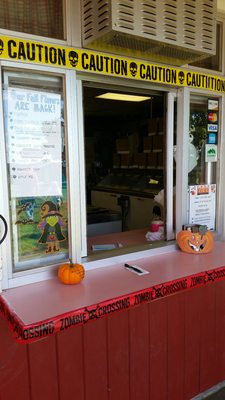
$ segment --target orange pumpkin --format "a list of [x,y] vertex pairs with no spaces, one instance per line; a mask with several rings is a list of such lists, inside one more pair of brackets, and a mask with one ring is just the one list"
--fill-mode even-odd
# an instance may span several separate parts
[[85,273],[85,269],[84,269],[83,265],[75,263],[76,264],[71,263],[67,263],[60,266],[58,270],[58,277],[61,282],[65,284],[76,284],[80,282],[84,277]]
[[214,244],[214,239],[213,235],[210,231],[206,231],[203,235],[199,232],[195,233],[191,232],[188,230],[183,230],[177,233],[177,242],[181,250],[187,253],[199,254],[203,254],[211,252],[213,248]]

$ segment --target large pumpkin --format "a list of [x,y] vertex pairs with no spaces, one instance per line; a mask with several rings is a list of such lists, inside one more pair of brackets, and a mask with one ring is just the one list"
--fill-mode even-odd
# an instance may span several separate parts
[[177,233],[177,242],[181,250],[187,253],[200,254],[208,253],[212,251],[214,244],[214,239],[213,235],[210,231],[206,231],[203,235],[199,232],[195,233],[191,232],[188,230],[183,230]]
[[80,282],[84,277],[85,273],[85,269],[84,269],[83,265],[75,263],[76,264],[71,263],[67,263],[60,266],[58,270],[58,277],[61,282],[65,284],[76,284]]

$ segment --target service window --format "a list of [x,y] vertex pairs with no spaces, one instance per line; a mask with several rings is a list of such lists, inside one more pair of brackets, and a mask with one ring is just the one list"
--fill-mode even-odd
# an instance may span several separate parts
[[[116,88],[110,85],[97,87],[97,84],[83,83],[84,124],[85,150],[86,186],[87,255],[97,254],[102,251],[126,248],[128,252],[133,251],[135,246],[148,246],[160,241],[164,244],[167,238],[166,231],[166,207],[165,203],[166,185],[166,146],[167,142],[166,105],[166,93],[158,91],[142,90],[123,88]],[[174,169],[174,180],[175,178],[175,165],[171,164],[169,168]]]
[[68,236],[66,158],[65,146],[64,115],[63,81],[62,77],[57,77],[26,72],[14,72],[6,69],[3,73],[3,96],[5,135],[7,162],[11,223],[10,227],[12,247],[13,271],[53,264],[68,257]]

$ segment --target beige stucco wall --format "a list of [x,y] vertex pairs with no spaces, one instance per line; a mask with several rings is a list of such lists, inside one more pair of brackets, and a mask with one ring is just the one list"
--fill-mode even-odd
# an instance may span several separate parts
[[217,0],[217,7],[218,11],[225,11],[225,0]]

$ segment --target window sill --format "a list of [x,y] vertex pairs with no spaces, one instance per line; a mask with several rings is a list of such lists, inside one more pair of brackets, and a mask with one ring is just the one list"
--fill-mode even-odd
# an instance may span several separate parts
[[107,266],[106,261],[102,268],[87,270],[84,280],[79,285],[64,285],[56,278],[4,291],[0,296],[0,312],[7,319],[15,338],[19,342],[26,343],[38,340],[77,325],[100,318],[114,312],[127,309],[142,303],[151,301],[192,288],[206,285],[225,278],[225,242],[216,242],[212,253],[198,255],[182,253],[179,249],[159,255],[147,256],[134,261],[128,260],[129,264],[136,264],[150,273],[140,276],[124,268],[124,261],[115,263]]

